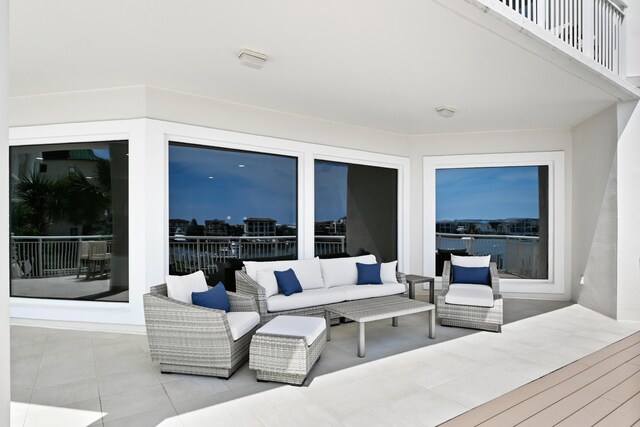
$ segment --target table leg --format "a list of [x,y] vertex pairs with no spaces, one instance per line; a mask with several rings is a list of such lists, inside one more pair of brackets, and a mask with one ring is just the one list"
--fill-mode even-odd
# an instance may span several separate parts
[[393,327],[397,327],[398,325],[398,317],[396,316],[397,317],[392,317],[392,325]]
[[429,282],[429,303],[434,304],[435,298],[435,283],[434,279],[431,279]]
[[409,298],[415,300],[416,296],[415,286],[415,282],[409,282]]
[[365,322],[358,322],[358,356],[360,357],[364,357],[365,355]]
[[331,340],[331,313],[327,310],[325,310],[326,331],[326,340],[329,341]]
[[434,339],[435,337],[435,309],[433,309],[428,311],[429,315],[429,338]]

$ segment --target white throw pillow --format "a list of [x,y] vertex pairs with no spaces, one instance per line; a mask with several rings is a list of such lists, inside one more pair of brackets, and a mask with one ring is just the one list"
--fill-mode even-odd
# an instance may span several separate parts
[[321,259],[320,263],[325,286],[328,288],[335,286],[346,285],[353,285],[357,284],[358,274],[356,263],[371,264],[376,264],[376,259],[374,255],[365,255],[365,256],[328,259]]
[[257,272],[257,283],[265,289],[265,293],[267,298],[271,296],[279,293],[278,288],[277,280],[273,271],[269,270],[261,270]]
[[382,263],[380,271],[381,281],[384,283],[399,283],[396,274],[397,261],[398,260],[386,263]]
[[203,292],[208,290],[206,280],[203,271],[198,271],[191,274],[182,276],[175,276],[169,275],[165,276],[168,297],[177,300],[187,303],[192,304],[192,292]]
[[489,267],[491,255],[481,256],[458,256],[451,254],[451,264],[462,267]]
[[317,257],[312,259],[304,260],[270,261],[265,262],[245,261],[244,263],[247,273],[251,278],[259,283],[258,276],[258,271],[284,271],[290,268],[294,271],[300,283],[303,290],[321,288],[325,287],[320,266],[320,261]]

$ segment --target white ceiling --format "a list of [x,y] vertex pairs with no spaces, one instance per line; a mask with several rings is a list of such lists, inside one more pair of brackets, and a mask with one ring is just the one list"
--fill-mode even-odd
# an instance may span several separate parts
[[[484,28],[465,19],[433,0],[261,0],[108,0],[12,0],[11,5],[10,95],[17,96],[145,84],[246,104],[406,134],[557,127],[571,126],[616,102],[615,97]],[[262,71],[243,67],[235,57],[241,47],[266,53],[270,59]],[[442,119],[434,113],[435,105],[452,104],[460,110],[453,119]],[[458,0],[456,7],[470,7],[466,1]]]

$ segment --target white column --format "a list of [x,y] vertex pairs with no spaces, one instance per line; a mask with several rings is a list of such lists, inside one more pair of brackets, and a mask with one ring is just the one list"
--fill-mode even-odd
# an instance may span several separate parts
[[620,124],[621,128],[618,144],[618,167],[617,186],[618,208],[618,241],[617,254],[618,258],[617,273],[617,320],[640,321],[640,269],[640,247],[638,243],[638,214],[640,210],[640,158],[640,104],[621,104],[618,110],[620,116],[622,109],[635,108],[627,123]]
[[10,366],[9,323],[9,202],[8,186],[5,178],[9,176],[8,141],[8,82],[9,8],[8,0],[0,0],[0,176],[4,177],[3,183],[0,187],[0,300],[0,356],[0,425],[9,426],[10,398]]

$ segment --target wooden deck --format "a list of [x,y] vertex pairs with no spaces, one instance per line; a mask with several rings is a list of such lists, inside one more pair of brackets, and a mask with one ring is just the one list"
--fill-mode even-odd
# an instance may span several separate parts
[[640,426],[640,331],[545,376],[473,409],[443,424],[447,427],[470,426],[581,426]]

